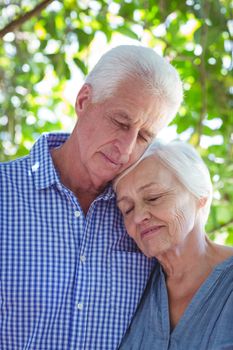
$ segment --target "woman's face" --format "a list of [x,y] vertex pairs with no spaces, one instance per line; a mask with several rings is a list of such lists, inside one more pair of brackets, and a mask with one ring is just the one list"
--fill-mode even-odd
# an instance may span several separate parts
[[149,257],[158,256],[183,244],[188,234],[194,228],[197,211],[197,199],[189,192],[185,188],[169,170],[154,156],[150,156],[141,162],[128,174],[120,180],[117,186],[117,203],[123,215],[126,228],[130,236],[134,239],[138,246],[145,255]]

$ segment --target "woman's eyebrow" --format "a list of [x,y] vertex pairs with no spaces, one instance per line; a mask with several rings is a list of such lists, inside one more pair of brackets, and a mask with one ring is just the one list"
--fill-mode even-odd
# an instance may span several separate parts
[[[140,187],[139,187],[138,191],[141,191],[155,185],[159,185],[157,184],[159,183],[153,182],[146,184]],[[116,200],[117,204],[122,201],[128,201],[129,203],[130,199],[128,196],[124,195],[118,199],[117,198],[117,202]]]
[[124,196],[120,197],[119,199],[117,199],[116,203],[119,204],[119,202],[124,201],[128,201],[129,203],[130,199],[126,196]]
[[141,191],[148,188],[156,185],[157,187],[159,184],[155,182],[151,182],[149,183],[144,185],[140,187],[139,187],[138,191]]

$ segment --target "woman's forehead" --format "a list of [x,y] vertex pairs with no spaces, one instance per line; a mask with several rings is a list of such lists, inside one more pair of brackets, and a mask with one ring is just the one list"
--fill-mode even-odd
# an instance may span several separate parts
[[174,176],[161,162],[158,158],[153,156],[148,156],[150,157],[144,159],[134,168],[124,176],[122,177],[117,185],[117,193],[122,192],[132,188],[139,190],[148,189],[153,186],[154,188],[159,187],[157,188],[166,187],[171,183],[176,180]]

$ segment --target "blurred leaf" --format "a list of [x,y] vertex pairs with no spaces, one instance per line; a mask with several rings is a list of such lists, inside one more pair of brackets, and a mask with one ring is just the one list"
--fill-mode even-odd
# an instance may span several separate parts
[[138,39],[138,35],[136,33],[126,26],[119,26],[118,28],[117,26],[117,31],[122,34],[132,38],[133,39],[139,40]]
[[88,70],[86,66],[83,61],[76,57],[73,58],[73,59],[76,64],[77,65],[79,69],[81,69],[85,76],[88,72]]

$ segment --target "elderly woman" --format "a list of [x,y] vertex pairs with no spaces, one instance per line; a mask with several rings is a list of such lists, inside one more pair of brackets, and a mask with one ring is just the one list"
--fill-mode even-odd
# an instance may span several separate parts
[[193,148],[187,144],[176,141],[166,144],[155,141],[139,162],[128,170],[116,180],[115,185],[118,205],[123,215],[128,234],[133,238],[142,252],[149,257],[154,257],[158,260],[141,302],[121,345],[120,350],[150,350],[177,349],[220,350],[233,349],[233,248],[216,244],[209,239],[205,232],[205,225],[208,217],[212,195],[212,186],[208,170],[202,160]]

